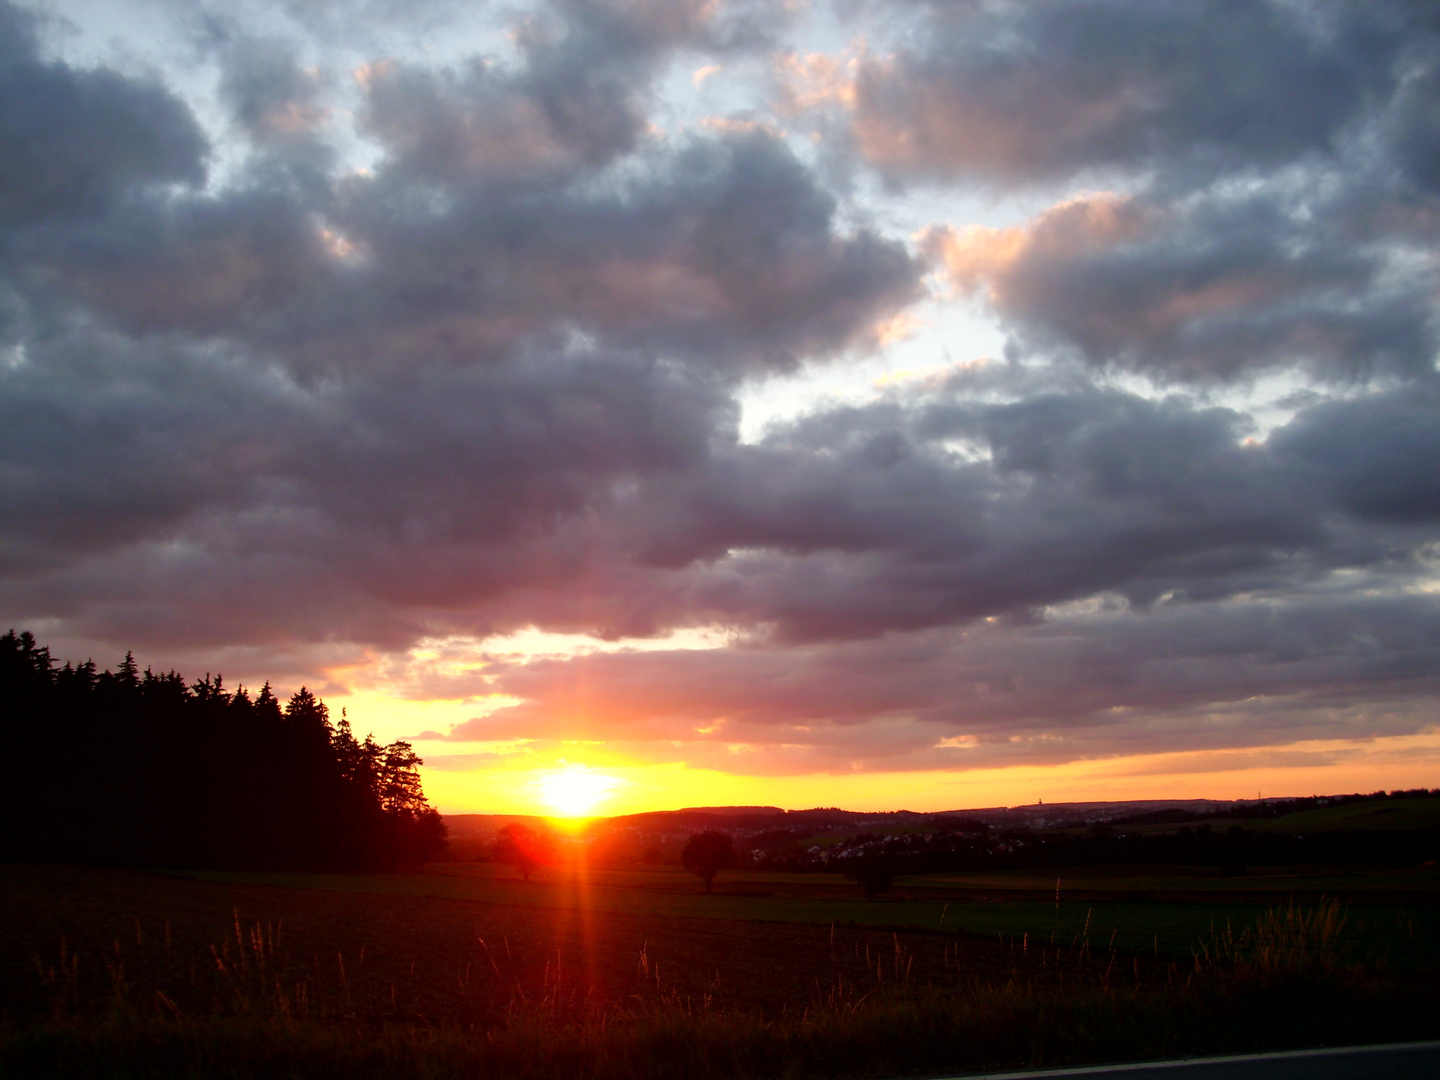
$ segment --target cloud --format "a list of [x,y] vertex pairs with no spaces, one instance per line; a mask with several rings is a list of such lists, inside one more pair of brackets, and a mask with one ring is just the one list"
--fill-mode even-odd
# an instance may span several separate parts
[[98,214],[149,186],[168,183],[195,184],[204,179],[208,145],[187,107],[157,81],[133,79],[105,68],[80,71],[40,59],[35,15],[7,4],[0,4],[0,125],[0,141],[6,149],[0,157],[0,222],[9,228],[82,214]]
[[628,73],[553,56],[538,44],[532,46],[531,66],[519,73],[495,72],[488,60],[474,60],[462,71],[431,72],[386,61],[358,69],[355,76],[366,96],[362,130],[380,141],[400,168],[443,182],[467,182],[492,177],[522,177],[598,164],[633,149],[645,127],[639,92],[643,85]]
[[58,281],[45,300],[79,300],[129,334],[172,330],[239,341],[281,357],[294,369],[314,374],[404,367],[417,360],[491,363],[574,330],[621,348],[638,348],[724,369],[784,369],[871,340],[872,330],[919,297],[922,265],[902,244],[865,229],[840,232],[833,198],[779,140],[761,131],[688,140],[673,150],[659,147],[635,179],[595,192],[564,185],[457,186],[437,207],[401,163],[311,199],[287,183],[247,185],[218,196],[138,204],[115,220],[18,238],[16,260]]
[[[499,665],[488,685],[527,700],[455,727],[451,739],[611,740],[647,761],[685,760],[721,766],[740,758],[756,772],[848,771],[857,759],[870,768],[968,768],[1130,754],[1221,751],[1319,739],[1364,739],[1428,730],[1433,724],[1423,703],[1434,690],[1440,627],[1430,606],[1412,597],[1366,601],[1314,594],[1279,603],[1177,604],[1146,615],[1120,605],[1084,613],[1059,613],[1025,626],[983,624],[962,632],[939,631],[869,642],[768,649],[741,646],[685,653],[613,653]],[[1389,708],[1372,708],[1375,686],[1399,691]],[[1403,674],[1392,661],[1402,650],[1411,657]]]
[[568,324],[618,345],[659,350],[670,356],[752,368],[791,367],[802,358],[822,356],[864,336],[872,325],[918,298],[921,266],[902,245],[863,229],[847,234],[837,230],[834,199],[776,137],[760,131],[691,139],[641,155],[637,178],[594,192],[533,185],[455,189],[447,214],[406,214],[407,185],[388,169],[337,210],[336,222],[375,253],[374,273],[358,275],[344,301],[387,323],[366,331],[398,336],[396,351],[472,357],[495,353],[525,336]]
[[367,98],[362,126],[388,148],[400,167],[446,181],[493,176],[527,176],[599,165],[635,148],[648,125],[646,109],[650,83],[660,65],[681,47],[725,51],[757,47],[785,17],[784,5],[764,3],[718,3],[702,0],[558,0],[517,23],[511,35],[523,58],[518,67],[507,67],[488,57],[475,58],[458,70],[435,71],[389,62],[368,65],[359,74]]
[[1031,182],[1108,167],[1208,175],[1219,169],[1277,165],[1313,154],[1330,154],[1372,100],[1394,90],[1394,64],[1419,16],[1397,7],[1338,3],[1300,7],[1260,0],[1237,0],[1218,9],[1206,3],[1141,4],[1085,0],[1060,4],[929,4],[910,41],[891,54],[867,56],[855,79],[853,125],[857,145],[867,160],[894,177],[973,177],[996,183]]
[[979,297],[1012,335],[1012,347],[1035,355],[1076,357],[1097,368],[1141,373],[1157,383],[1238,381],[1281,369],[1328,381],[1429,376],[1437,359],[1434,175],[1439,133],[1430,91],[1440,70],[1435,23],[1416,6],[1333,3],[1302,6],[1264,0],[1158,6],[1106,0],[1050,4],[921,4],[898,23],[889,5],[862,6],[857,23],[872,34],[845,52],[782,54],[775,108],[800,121],[812,116],[816,135],[838,159],[869,167],[898,190],[919,184],[930,194],[1059,195],[1048,208],[1020,225],[940,224],[923,233],[922,245],[959,297]]
[[308,141],[334,112],[324,101],[325,78],[319,70],[302,68],[291,45],[286,41],[240,37],[227,49],[220,90],[222,97],[233,111],[236,121],[251,138],[263,144],[291,145]]
[[1105,193],[1078,196],[1055,205],[1025,225],[1006,228],[932,229],[924,247],[944,268],[953,287],[964,294],[978,292],[1031,348],[1070,351],[1093,364],[1142,371],[1162,381],[1227,379],[1267,368],[1300,366],[1324,378],[1433,372],[1437,347],[1430,276],[1397,273],[1402,257],[1384,243],[1358,247],[1343,227],[1342,208],[1313,203],[1300,209],[1284,186],[1272,193],[1200,196],[1177,205],[1151,198]]
[[1440,401],[1434,383],[1358,401],[1327,402],[1307,410],[1271,440],[1278,453],[1302,463],[1335,503],[1358,519],[1420,525],[1440,520],[1440,480],[1431,466],[1440,450]]

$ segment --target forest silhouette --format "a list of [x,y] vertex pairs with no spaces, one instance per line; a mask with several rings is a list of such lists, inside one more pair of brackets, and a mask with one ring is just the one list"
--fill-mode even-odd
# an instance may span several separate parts
[[229,691],[218,674],[189,684],[176,672],[139,671],[131,653],[112,671],[97,671],[94,661],[60,666],[31,634],[10,631],[0,638],[0,726],[7,749],[0,779],[0,859],[140,866],[252,869],[391,869],[419,866],[445,846],[445,825],[426,801],[418,771],[421,760],[406,741],[381,746],[370,736],[357,740],[346,717],[333,724],[325,703],[303,686],[282,706],[267,683],[254,697],[243,687]]

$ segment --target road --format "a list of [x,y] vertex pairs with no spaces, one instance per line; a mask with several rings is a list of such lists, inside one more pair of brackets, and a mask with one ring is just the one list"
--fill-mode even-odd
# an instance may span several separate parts
[[1109,1066],[1009,1072],[940,1078],[944,1080],[1090,1080],[1157,1080],[1440,1080],[1440,1041],[1428,1042],[1135,1063]]

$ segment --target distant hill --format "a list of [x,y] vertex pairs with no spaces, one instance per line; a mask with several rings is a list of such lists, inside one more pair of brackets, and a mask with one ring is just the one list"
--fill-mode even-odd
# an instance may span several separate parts
[[[733,832],[774,834],[789,831],[799,838],[830,832],[873,831],[907,833],[946,831],[959,823],[982,824],[991,829],[1069,828],[1141,817],[1159,821],[1189,821],[1230,811],[1233,807],[1248,804],[1210,800],[1137,800],[1120,802],[1059,803],[926,812],[904,811],[852,811],[831,807],[788,811],[775,806],[707,806],[596,818],[586,828],[615,835],[627,833],[657,843],[709,829]],[[490,842],[499,829],[512,822],[542,822],[549,819],[539,815],[463,814],[443,817],[452,841]]]
[[490,838],[502,827],[513,822],[535,823],[550,820],[541,816],[529,815],[460,814],[462,815],[444,815],[443,819],[447,827],[449,835],[452,839],[481,837]]
[[[1440,792],[1419,791],[1263,800],[1141,800],[1023,805],[920,813],[906,810],[867,812],[828,808],[789,811],[770,806],[698,807],[592,819],[572,834],[565,846],[604,866],[678,864],[685,845],[695,833],[712,829],[728,833],[748,866],[793,872],[850,872],[860,861],[882,859],[904,874],[1085,865],[1211,865],[1236,876],[1250,865],[1335,864],[1431,865],[1440,853]],[[453,815],[444,820],[451,834],[450,860],[488,859],[496,833],[509,822],[545,820],[517,815]]]
[[690,813],[720,816],[770,816],[784,814],[784,810],[780,808],[771,806],[725,806],[721,807],[698,807],[684,808],[674,813],[686,814]]
[[[644,848],[667,856],[693,833],[713,828],[754,839],[761,848],[779,847],[787,843],[832,843],[861,835],[914,836],[960,832],[1059,832],[1099,828],[1149,834],[1212,823],[1221,828],[1240,821],[1248,828],[1281,833],[1303,833],[1337,829],[1395,831],[1440,827],[1440,799],[1425,790],[1406,792],[1247,800],[1176,799],[1048,803],[938,811],[854,811],[833,807],[789,811],[773,806],[706,806],[597,818],[586,824],[585,834],[638,852]],[[454,851],[480,852],[503,826],[515,821],[542,822],[544,817],[523,815],[466,814],[445,816]]]
[[1355,831],[1400,831],[1440,828],[1440,798],[1420,797],[1361,801],[1302,810],[1255,826],[1264,831],[1303,833],[1343,829]]

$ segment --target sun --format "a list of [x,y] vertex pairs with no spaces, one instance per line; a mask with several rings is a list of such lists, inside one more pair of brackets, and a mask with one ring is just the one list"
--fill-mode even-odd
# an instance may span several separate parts
[[588,817],[595,807],[606,799],[614,789],[624,782],[619,778],[591,772],[585,766],[569,766],[545,775],[537,781],[540,799],[560,817]]

